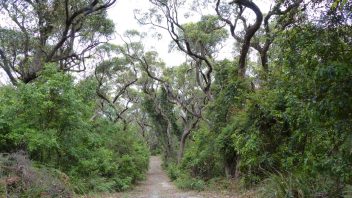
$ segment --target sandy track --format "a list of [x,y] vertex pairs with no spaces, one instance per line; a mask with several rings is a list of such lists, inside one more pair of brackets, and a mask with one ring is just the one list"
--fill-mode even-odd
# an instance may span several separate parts
[[173,183],[171,183],[168,177],[163,170],[161,166],[161,161],[160,157],[156,156],[152,156],[150,160],[150,165],[149,170],[147,174],[147,180],[143,181],[138,185],[132,191],[128,191],[123,193],[118,193],[107,195],[103,195],[99,197],[104,198],[230,198],[236,196],[224,195],[219,195],[215,193],[187,191],[187,192],[182,191],[176,188]]

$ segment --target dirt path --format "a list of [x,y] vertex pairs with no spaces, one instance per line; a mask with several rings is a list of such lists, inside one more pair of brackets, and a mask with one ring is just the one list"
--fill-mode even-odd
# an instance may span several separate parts
[[171,183],[168,177],[163,170],[161,166],[161,161],[160,157],[156,156],[152,156],[150,160],[150,165],[149,170],[147,174],[147,180],[141,183],[132,191],[121,193],[111,194],[113,195],[102,196],[102,198],[229,198],[235,196],[227,196],[206,192],[196,192],[192,191],[184,192],[176,188],[173,183]]

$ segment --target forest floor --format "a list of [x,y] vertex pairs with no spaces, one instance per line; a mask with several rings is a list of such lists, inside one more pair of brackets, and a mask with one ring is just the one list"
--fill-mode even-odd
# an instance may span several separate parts
[[249,197],[247,196],[240,196],[233,192],[227,191],[228,192],[216,191],[218,192],[205,190],[201,192],[193,191],[183,191],[177,188],[170,180],[163,170],[161,166],[162,160],[157,156],[152,156],[150,160],[150,165],[149,170],[147,174],[147,179],[144,181],[139,183],[133,190],[120,193],[108,194],[93,196],[95,198],[226,198]]

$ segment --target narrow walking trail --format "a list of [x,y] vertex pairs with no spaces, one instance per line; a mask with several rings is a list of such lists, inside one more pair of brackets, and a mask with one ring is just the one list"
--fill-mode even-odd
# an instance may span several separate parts
[[229,195],[225,196],[211,193],[190,191],[185,192],[178,189],[173,184],[163,170],[161,166],[161,161],[160,157],[156,156],[152,156],[150,160],[150,165],[149,170],[147,174],[147,180],[142,182],[132,191],[122,193],[118,193],[102,197],[105,198],[218,198],[220,197],[227,198],[234,197]]
[[159,156],[152,156],[150,160],[149,170],[147,174],[147,179],[139,184],[133,191],[122,193],[115,194],[110,197],[113,198],[169,198],[200,198],[203,196],[197,196],[193,194],[195,193],[189,192],[180,192],[170,181],[168,177],[161,167],[162,162]]

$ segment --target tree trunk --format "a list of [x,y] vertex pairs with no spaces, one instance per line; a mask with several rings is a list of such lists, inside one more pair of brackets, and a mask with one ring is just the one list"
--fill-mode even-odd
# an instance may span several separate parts
[[263,51],[263,53],[262,51],[260,55],[261,59],[261,62],[263,69],[265,73],[266,74],[267,74],[269,70],[268,65],[268,60],[267,51]]
[[226,177],[229,179],[237,178],[237,174],[238,175],[236,170],[239,168],[237,166],[238,158],[237,154],[233,154],[232,156],[228,157],[224,160],[224,168]]
[[172,159],[174,156],[173,152],[174,153],[172,146],[172,136],[171,131],[172,133],[172,126],[171,122],[167,119],[168,126],[167,127],[167,142],[166,140],[167,146],[167,154],[168,159]]
[[183,157],[185,144],[187,138],[190,133],[190,129],[186,129],[188,128],[184,129],[184,131],[181,137],[179,150],[178,155],[178,160],[177,158],[178,163],[180,163]]
[[237,3],[235,4],[241,5],[247,7],[253,11],[256,15],[256,19],[255,23],[251,26],[248,27],[245,31],[245,35],[243,41],[243,43],[241,49],[239,61],[239,67],[238,74],[241,78],[245,76],[246,68],[246,58],[250,47],[250,43],[252,38],[258,29],[259,29],[263,19],[263,16],[260,10],[256,4],[251,1],[247,0],[235,0],[230,3],[230,4]]

